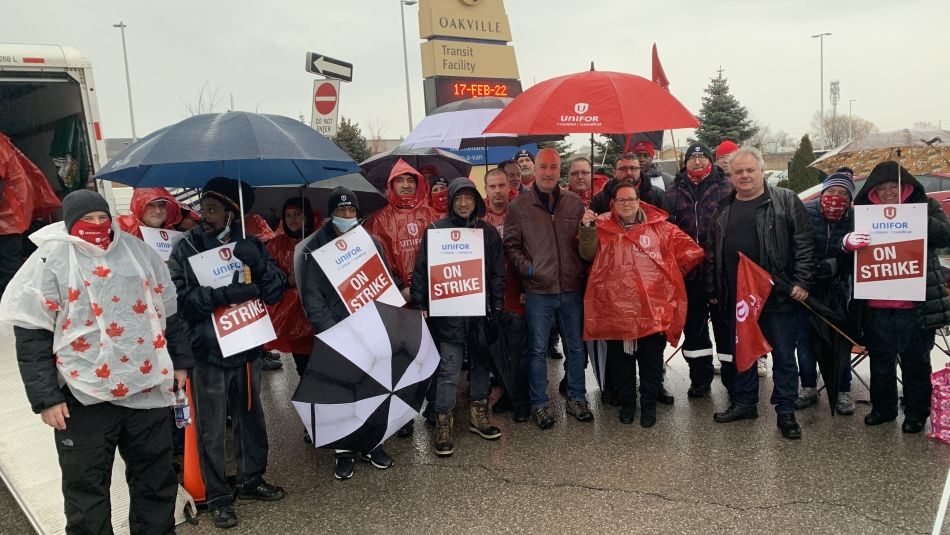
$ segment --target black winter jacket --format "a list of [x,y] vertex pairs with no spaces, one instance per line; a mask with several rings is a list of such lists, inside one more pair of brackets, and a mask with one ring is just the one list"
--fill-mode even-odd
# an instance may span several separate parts
[[[638,189],[640,200],[660,209],[670,214],[670,207],[664,190],[651,184],[649,178],[641,179]],[[614,189],[619,181],[616,179],[611,179],[604,187],[602,191],[596,194],[592,199],[590,205],[590,209],[598,215],[609,212]]]
[[[449,184],[448,196],[449,214],[445,217],[430,224],[428,229],[467,228],[477,228],[483,231],[485,254],[486,304],[493,311],[502,311],[506,281],[506,270],[502,239],[495,228],[481,219],[485,214],[485,205],[480,195],[475,194],[476,211],[466,219],[459,217],[452,208],[454,198],[462,189],[475,187],[469,180],[460,178]],[[422,239],[414,270],[411,287],[411,307],[418,309],[429,309],[428,290],[429,285],[427,249],[428,241],[428,232]],[[438,341],[452,343],[463,343],[467,342],[466,329],[471,329],[472,319],[479,323],[483,318],[444,316],[446,317],[430,317],[430,325],[435,325]]]
[[[925,301],[915,303],[919,325],[924,329],[933,329],[950,324],[950,298],[948,294],[946,277],[940,265],[936,249],[950,247],[950,221],[938,201],[927,196],[924,188],[911,174],[905,174],[902,178],[902,182],[913,185],[914,190],[904,203],[927,203],[928,209],[927,269],[926,280]],[[868,205],[873,203],[868,199],[868,194],[888,179],[876,178],[872,172],[865,184],[855,198],[855,205]],[[855,299],[855,314],[862,314],[867,301]]]
[[[812,227],[802,202],[793,191],[765,184],[765,198],[756,210],[756,228],[759,244],[759,263],[762,268],[792,285],[797,285],[806,290],[811,290],[814,279],[815,247]],[[721,307],[733,302],[736,296],[728,296],[727,283],[723,253],[723,244],[731,205],[735,198],[735,192],[721,201],[714,215],[705,247],[706,259],[704,266],[707,295],[718,300]],[[765,309],[773,310],[786,307],[791,305],[789,296],[772,292]]]
[[[670,210],[670,221],[674,223],[697,243],[704,248],[708,238],[714,215],[722,200],[730,196],[734,188],[719,166],[713,166],[711,173],[699,186],[693,185],[687,177],[685,167],[681,170],[665,193]],[[686,275],[686,279],[697,279],[703,277],[703,270],[701,265]]]
[[[173,250],[168,263],[172,280],[176,287],[178,300],[178,312],[187,328],[195,360],[223,367],[237,367],[259,356],[260,351],[256,348],[224,358],[221,353],[212,322],[212,314],[220,300],[214,297],[219,290],[199,285],[188,259],[192,256],[221,245],[216,238],[206,235],[200,226],[187,232]],[[257,262],[250,266],[252,282],[258,286],[261,300],[270,306],[279,302],[287,285],[286,275],[280,270],[262,242],[255,237],[249,235],[246,239],[259,254]],[[234,222],[230,234],[236,236],[241,235],[240,222]]]
[[[323,332],[348,317],[351,313],[341,299],[337,291],[311,253],[334,240],[338,237],[331,219],[325,224],[304,247],[303,269],[299,291],[303,307],[310,323],[316,333]],[[395,276],[380,242],[375,237],[371,236],[377,251],[397,287],[402,288],[402,282]]]

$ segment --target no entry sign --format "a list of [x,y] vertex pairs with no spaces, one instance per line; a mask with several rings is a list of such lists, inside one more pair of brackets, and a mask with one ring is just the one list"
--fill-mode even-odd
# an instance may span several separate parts
[[862,299],[921,301],[925,300],[926,279],[927,218],[927,203],[914,204],[855,206],[855,229],[870,232],[870,245],[858,251],[855,256],[854,291],[855,298]]
[[486,303],[484,257],[484,242],[482,229],[453,228],[455,229],[428,229],[427,234],[427,257],[429,272],[429,316],[484,316],[486,312]]
[[313,105],[311,126],[322,134],[328,137],[334,137],[337,133],[337,123],[339,111],[339,92],[340,82],[337,80],[315,80],[312,96]]

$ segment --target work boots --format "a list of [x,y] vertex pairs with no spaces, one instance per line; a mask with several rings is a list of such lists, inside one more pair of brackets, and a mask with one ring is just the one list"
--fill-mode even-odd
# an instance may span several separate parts
[[480,400],[470,402],[470,417],[469,430],[479,435],[483,438],[490,440],[498,439],[501,435],[501,431],[489,422],[487,400]]
[[454,424],[454,417],[452,412],[446,413],[436,413],[435,447],[435,451],[438,456],[450,456],[454,451],[452,439]]

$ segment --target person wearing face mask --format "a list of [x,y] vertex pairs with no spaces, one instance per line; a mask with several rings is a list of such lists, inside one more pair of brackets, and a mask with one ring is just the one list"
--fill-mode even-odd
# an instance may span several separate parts
[[[843,238],[853,226],[853,214],[851,204],[855,191],[854,182],[850,172],[839,170],[823,180],[819,197],[803,203],[811,220],[816,250],[816,275],[812,293],[816,299],[846,317],[852,289],[853,262],[849,252],[842,247]],[[801,388],[795,405],[796,409],[803,409],[817,403],[818,399],[816,363],[818,353],[844,352],[842,357],[847,358],[851,348],[850,344],[830,344],[815,330],[819,328],[827,330],[819,321],[806,326],[798,345],[797,352]],[[841,371],[835,408],[837,414],[850,415],[854,413],[855,407],[851,392],[851,367],[844,367]],[[844,328],[852,326],[839,325]]]
[[[249,234],[243,238],[240,219],[254,203],[254,191],[248,184],[224,177],[210,179],[201,190],[202,224],[187,232],[174,248],[168,263],[172,280],[178,293],[178,306],[186,325],[196,361],[192,377],[201,470],[206,488],[206,502],[214,525],[223,529],[237,525],[238,518],[232,506],[235,491],[226,478],[226,418],[230,415],[235,439],[242,446],[234,450],[237,473],[234,481],[239,498],[274,502],[285,497],[284,489],[266,482],[263,477],[267,467],[268,449],[267,429],[261,398],[261,346],[226,357],[222,355],[212,322],[212,313],[219,308],[260,298],[265,305],[274,305],[280,301],[286,287],[286,277],[259,239]],[[200,285],[189,261],[190,257],[234,241],[233,256],[250,269],[251,281],[247,283],[235,282],[227,286],[215,288]]]
[[[485,329],[485,316],[471,317],[446,316],[429,318],[436,332],[441,360],[434,379],[436,384],[434,406],[436,425],[434,444],[435,453],[442,458],[453,454],[454,411],[463,359],[467,352],[470,362],[469,375],[470,402],[469,409],[469,430],[487,440],[495,440],[501,437],[501,431],[490,423],[488,415],[488,399],[490,395],[488,347],[481,347],[479,332]],[[481,229],[483,233],[486,300],[490,319],[500,318],[505,290],[505,267],[502,240],[495,228],[480,218],[485,215],[485,205],[474,184],[467,177],[454,178],[449,187],[449,215],[429,225],[429,229],[470,228]],[[429,306],[429,270],[427,252],[427,236],[423,238],[415,267],[411,289],[411,307],[426,311]]]
[[448,210],[448,189],[449,181],[445,177],[437,176],[433,176],[428,179],[430,188],[429,199],[430,205],[435,211],[438,218],[446,217]]
[[[38,248],[15,275],[0,304],[0,321],[13,325],[17,361],[31,407],[53,431],[60,466],[67,533],[113,533],[110,488],[116,448],[122,454],[130,494],[129,527],[132,533],[163,535],[174,532],[177,479],[173,466],[171,410],[178,386],[182,388],[194,361],[177,308],[176,292],[162,258],[144,242],[122,232],[110,216],[107,201],[95,191],[77,190],[63,198],[63,222],[49,225],[29,236]],[[136,310],[136,304],[147,303],[147,310]]]
[[141,226],[159,229],[174,229],[182,222],[182,212],[176,198],[163,188],[156,187],[134,189],[130,203],[131,214],[121,215],[116,218],[122,230],[142,240]]
[[[901,428],[904,433],[913,434],[922,432],[930,413],[931,391],[931,350],[934,346],[935,329],[950,324],[950,299],[948,295],[946,278],[940,266],[937,249],[950,247],[950,221],[937,200],[927,196],[921,183],[897,162],[885,161],[874,167],[855,199],[855,206],[874,204],[924,204],[927,210],[926,292],[924,301],[917,302],[893,300],[855,300],[854,313],[860,318],[870,362],[870,389],[871,411],[863,418],[866,425],[875,426],[895,420],[898,414],[898,396],[896,366],[899,356],[902,373],[905,415]],[[855,251],[870,244],[868,230],[858,228],[844,237],[843,246],[847,251]]]
[[[352,191],[343,187],[336,187],[330,194],[327,209],[331,217],[302,249],[302,269],[299,289],[304,311],[314,333],[325,331],[348,317],[350,313],[332,284],[311,253],[333,241],[359,224],[360,209],[358,199]],[[344,450],[337,450],[334,475],[336,479],[345,480],[351,478],[358,453]],[[392,459],[380,445],[370,452],[359,455],[361,459],[371,463],[375,468],[386,469],[392,466]],[[393,273],[381,243],[377,238],[371,236],[375,246],[387,270]],[[397,274],[393,274],[394,282],[401,289],[402,283]],[[298,372],[302,373],[306,366],[306,361],[298,364]]]

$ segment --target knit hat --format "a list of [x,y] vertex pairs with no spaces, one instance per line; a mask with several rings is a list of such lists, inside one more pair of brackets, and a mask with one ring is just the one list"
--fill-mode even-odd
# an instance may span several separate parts
[[102,211],[111,216],[110,208],[106,200],[98,193],[94,191],[84,189],[80,189],[70,193],[63,199],[62,203],[63,217],[67,232],[71,231],[73,225],[83,217],[91,212]]
[[330,192],[328,203],[328,212],[331,217],[334,211],[334,210],[340,207],[355,207],[358,216],[360,212],[359,202],[357,197],[351,189],[340,186]]
[[241,197],[243,195],[243,203],[244,213],[241,215],[246,215],[250,210],[254,203],[255,197],[253,188],[245,182],[240,182],[241,195],[239,195],[239,182],[230,178],[222,177],[216,177],[208,181],[202,189],[201,198],[211,197],[216,199],[223,203],[226,207],[236,213],[240,213]]
[[530,151],[523,149],[515,153],[512,159],[517,162],[518,158],[527,157],[534,163],[534,157]]
[[690,144],[684,156],[684,166],[691,157],[699,154],[704,155],[707,159],[713,160],[713,155],[710,149],[704,143],[696,141]]
[[441,185],[447,187],[450,181],[446,178],[441,176],[434,176],[429,179],[430,190],[436,186]]
[[821,194],[827,189],[834,186],[841,187],[847,190],[850,198],[854,199],[855,189],[854,180],[850,174],[843,172],[835,172],[824,179],[821,186]]
[[655,155],[655,149],[654,144],[650,141],[645,140],[634,144],[631,150],[634,153],[644,152],[649,154],[652,159]]
[[730,140],[726,139],[719,144],[716,149],[715,153],[715,157],[717,160],[723,156],[730,154],[738,150],[738,145],[734,142]]

